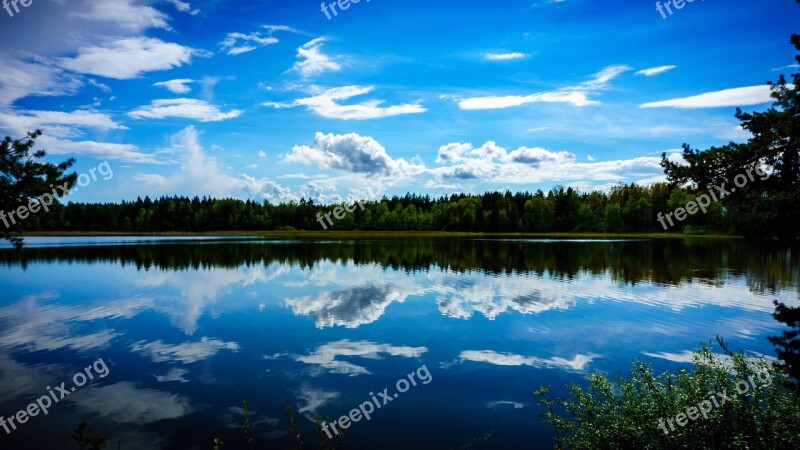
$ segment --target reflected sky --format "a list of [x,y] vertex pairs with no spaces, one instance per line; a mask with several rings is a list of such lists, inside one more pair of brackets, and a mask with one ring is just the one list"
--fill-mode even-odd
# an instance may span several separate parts
[[372,241],[271,241],[259,239],[144,240],[89,238],[32,238],[23,257],[10,250],[0,250],[0,415],[7,417],[101,356],[109,364],[110,374],[83,387],[52,408],[49,415],[35,417],[8,436],[0,429],[2,448],[64,447],[75,425],[84,420],[115,444],[130,448],[209,448],[214,437],[238,444],[242,400],[248,400],[254,432],[263,448],[288,446],[283,405],[294,405],[310,444],[314,414],[337,418],[425,363],[434,378],[429,385],[412,388],[370,420],[353,425],[347,436],[354,448],[444,448],[499,448],[534,442],[547,449],[553,432],[539,424],[532,390],[550,384],[558,394],[566,383],[583,380],[589,372],[627,370],[630,360],[639,357],[661,369],[686,367],[690,351],[719,334],[734,347],[772,356],[766,337],[781,329],[771,316],[773,299],[798,305],[798,264],[796,251],[749,247],[746,242],[699,242],[506,240]]

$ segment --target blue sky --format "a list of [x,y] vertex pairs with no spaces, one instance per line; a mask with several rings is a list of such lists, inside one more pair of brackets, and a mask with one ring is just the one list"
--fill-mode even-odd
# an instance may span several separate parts
[[39,141],[54,162],[74,155],[80,173],[108,160],[115,175],[69,196],[72,201],[117,201],[147,195],[204,195],[284,201],[313,197],[317,202],[413,192],[435,195],[503,189],[519,191],[547,190],[557,184],[604,190],[620,182],[650,183],[664,179],[659,163],[661,151],[673,154],[685,141],[700,149],[748,138],[733,116],[736,106],[759,111],[770,106],[766,81],[797,71],[789,35],[800,30],[800,8],[792,0],[711,0],[686,3],[664,19],[651,1],[536,0],[487,2],[364,0],[328,19],[318,1],[32,0],[32,6],[0,11],[0,133],[18,137],[37,126],[46,133]]

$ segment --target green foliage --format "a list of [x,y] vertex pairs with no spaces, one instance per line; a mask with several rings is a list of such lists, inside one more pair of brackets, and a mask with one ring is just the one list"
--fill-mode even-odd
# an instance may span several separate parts
[[790,385],[800,393],[800,307],[789,307],[782,303],[775,301],[774,303],[776,307],[774,314],[776,320],[791,328],[783,331],[780,336],[774,336],[768,338],[771,343],[776,346],[776,352],[780,361],[778,365],[780,369],[785,370],[792,378]]
[[[613,381],[604,373],[592,374],[588,388],[572,385],[569,398],[552,398],[547,387],[534,392],[540,399],[538,404],[546,410],[539,415],[556,429],[554,448],[594,449],[759,449],[800,448],[800,436],[796,428],[800,420],[800,395],[784,387],[787,377],[785,373],[771,367],[765,359],[747,356],[744,352],[732,354],[720,339],[726,357],[713,354],[709,345],[704,345],[693,356],[694,371],[683,370],[655,375],[651,366],[640,361],[633,362],[630,378],[618,377]],[[731,398],[708,413],[706,419],[702,415],[683,426],[675,424],[673,432],[666,421],[714,396],[717,400],[722,392]],[[737,382],[751,378],[756,380],[747,393],[737,396]],[[765,373],[771,374],[770,382],[766,382]],[[660,419],[666,420],[662,430]]]
[[[683,147],[683,157],[687,164],[674,163],[663,154],[662,165],[671,182],[681,185],[688,184],[694,190],[706,190],[712,186],[732,185],[735,175],[744,174],[755,165],[765,166],[770,175],[765,181],[757,178],[743,189],[721,200],[729,222],[738,233],[760,238],[778,238],[784,240],[797,240],[800,234],[800,165],[800,71],[792,75],[793,82],[789,83],[782,74],[776,83],[770,83],[775,104],[765,112],[746,113],[737,108],[736,117],[741,123],[742,128],[752,133],[753,137],[745,144],[734,143],[701,151],[693,149],[686,143]],[[800,35],[794,34],[790,42],[800,51]],[[712,226],[719,226],[718,217],[710,217]],[[795,57],[800,63],[800,53]]]
[[[345,231],[526,232],[664,232],[655,217],[659,212],[667,213],[695,198],[693,193],[661,183],[646,187],[630,184],[614,187],[609,195],[602,192],[581,193],[571,188],[556,188],[545,194],[540,191],[534,193],[488,192],[478,196],[460,194],[436,199],[414,195],[396,196],[378,201],[365,201],[341,220],[333,220],[333,227],[325,221],[328,230]],[[153,200],[147,197],[115,204],[90,204],[74,203],[53,206],[48,214],[31,215],[25,222],[31,231],[142,232],[185,232],[295,230],[324,231],[318,219],[341,205],[318,205],[310,200],[280,204],[229,199],[166,197]],[[708,214],[697,214],[669,230],[679,233],[685,225],[703,226],[710,230],[725,231],[732,227],[734,221],[721,206],[712,204]]]
[[93,430],[89,427],[87,423],[81,423],[76,428],[71,436],[72,440],[76,442],[79,450],[99,450],[107,447],[106,439],[97,437],[91,437],[90,434]]
[[245,445],[246,450],[253,450],[253,444],[254,440],[250,435],[250,424],[248,407],[246,401],[242,401],[242,419],[243,417],[242,429],[244,437]]
[[[46,152],[42,150],[32,152],[36,139],[43,133],[38,130],[17,141],[8,136],[0,142],[0,211],[8,213],[24,205],[28,205],[31,200],[53,191],[53,187],[66,185],[71,188],[75,183],[78,177],[75,173],[69,174],[64,173],[75,163],[73,158],[59,164],[45,163],[40,160],[46,156]],[[9,221],[10,227],[6,227],[5,223],[0,224],[0,236],[10,241],[18,248],[22,246],[22,239],[11,234],[13,232],[23,232],[31,220],[29,215],[29,219]]]

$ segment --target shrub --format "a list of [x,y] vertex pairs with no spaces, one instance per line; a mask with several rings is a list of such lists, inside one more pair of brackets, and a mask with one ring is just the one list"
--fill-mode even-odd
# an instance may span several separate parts
[[[640,361],[633,362],[630,378],[618,376],[613,383],[606,374],[596,373],[590,376],[590,384],[586,389],[572,384],[569,399],[551,397],[547,387],[533,393],[540,398],[539,405],[547,409],[539,415],[556,429],[554,448],[588,449],[779,449],[800,448],[800,433],[796,430],[800,420],[800,395],[786,387],[787,375],[780,369],[771,367],[764,358],[750,356],[742,352],[734,354],[719,340],[726,355],[713,354],[709,344],[703,345],[693,356],[694,371],[685,370],[654,375],[652,367]],[[706,414],[679,427],[675,417],[713,397],[720,403]],[[746,393],[737,394],[737,383],[743,380],[756,380]],[[673,432],[668,425],[661,428],[668,418],[676,422]],[[723,404],[720,393],[730,397]]]

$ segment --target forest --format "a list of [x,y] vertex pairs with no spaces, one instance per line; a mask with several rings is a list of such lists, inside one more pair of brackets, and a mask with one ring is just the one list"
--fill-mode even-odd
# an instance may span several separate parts
[[[480,195],[462,194],[436,198],[411,194],[363,202],[364,208],[358,207],[327,229],[343,231],[440,231],[513,233],[518,232],[601,232],[616,233],[664,232],[657,220],[657,214],[671,211],[695,199],[691,192],[665,183],[658,183],[650,186],[618,185],[607,192],[582,193],[572,188],[557,187],[546,193],[539,191],[532,193],[490,192]],[[193,198],[175,196],[156,199],[146,198],[114,204],[69,203],[65,205],[53,205],[49,214],[32,215],[25,223],[27,231],[156,232],[183,232],[292,230],[323,231],[317,215],[332,211],[337,205],[319,205],[310,200],[280,204],[233,199]],[[696,214],[679,223],[669,231],[696,233],[735,231],[738,222],[720,203],[713,203],[706,214]]]

